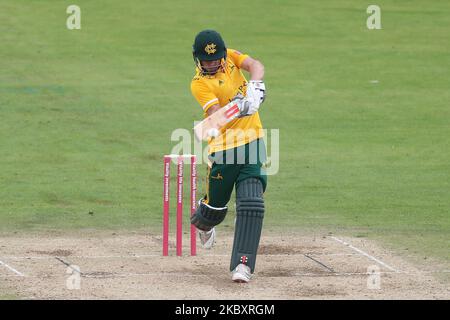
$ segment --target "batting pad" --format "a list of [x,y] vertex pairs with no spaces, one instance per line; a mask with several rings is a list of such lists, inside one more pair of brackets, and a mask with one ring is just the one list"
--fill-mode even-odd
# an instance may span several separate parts
[[199,205],[196,210],[194,214],[191,218],[191,223],[199,229],[205,231],[209,231],[215,226],[219,224],[224,220],[227,213],[228,207],[219,208],[213,207],[207,204],[200,200]]
[[254,271],[257,252],[261,235],[264,215],[263,185],[259,179],[255,178],[249,178],[239,183],[236,188],[236,221],[233,248],[230,267],[230,272],[239,264],[245,264],[250,267],[252,274]]

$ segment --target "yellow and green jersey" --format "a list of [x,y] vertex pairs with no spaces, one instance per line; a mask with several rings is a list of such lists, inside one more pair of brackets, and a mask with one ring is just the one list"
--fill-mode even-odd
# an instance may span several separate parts
[[[204,112],[204,117],[208,116],[206,112],[213,105],[218,104],[222,107],[226,105],[238,94],[246,95],[247,80],[241,71],[242,62],[249,56],[232,49],[227,49],[227,55],[225,67],[220,69],[215,75],[203,75],[197,67],[196,74],[191,83],[191,91],[193,95],[199,103]],[[246,144],[259,138],[263,137],[262,126],[258,112],[250,116],[234,119],[221,129],[219,136],[208,141],[209,147],[209,154],[216,152],[233,148]]]

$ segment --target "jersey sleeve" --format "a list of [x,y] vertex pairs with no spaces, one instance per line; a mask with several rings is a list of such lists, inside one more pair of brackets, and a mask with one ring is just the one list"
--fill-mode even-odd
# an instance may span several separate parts
[[241,53],[240,51],[233,49],[227,49],[227,54],[233,62],[238,68],[241,68],[242,63],[249,55]]
[[212,105],[220,103],[219,102],[219,100],[215,95],[208,87],[205,83],[203,83],[199,80],[194,79],[191,83],[191,90],[192,94],[194,97],[198,102],[202,108],[205,113]]

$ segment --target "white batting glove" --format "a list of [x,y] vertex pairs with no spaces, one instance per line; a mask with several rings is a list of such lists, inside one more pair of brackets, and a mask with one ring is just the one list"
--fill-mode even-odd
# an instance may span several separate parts
[[247,114],[249,115],[253,114],[257,112],[261,104],[264,102],[265,98],[265,85],[263,81],[261,80],[250,80],[247,86],[247,94],[246,99],[250,102],[249,109]]
[[260,104],[264,103],[265,97],[265,93],[266,89],[263,80],[250,80],[247,86],[247,92],[250,90],[253,97],[257,100],[256,102]]

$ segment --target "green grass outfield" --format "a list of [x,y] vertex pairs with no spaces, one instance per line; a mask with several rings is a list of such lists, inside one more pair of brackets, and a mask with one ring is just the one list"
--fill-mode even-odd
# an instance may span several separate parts
[[[29,1],[1,0],[0,13],[0,227],[1,233],[91,229],[159,229],[161,225],[162,185],[162,156],[174,146],[169,137],[174,128],[188,128],[203,115],[188,89],[193,73],[191,47],[195,34],[203,28],[214,28],[221,32],[228,46],[250,54],[265,63],[268,96],[260,112],[265,128],[280,128],[280,173],[270,177],[266,198],[266,228],[318,229],[381,240],[389,246],[449,260],[450,234],[449,202],[450,194],[450,44],[450,1],[376,1],[382,10],[382,30],[368,31],[366,7],[373,2],[355,1],[181,1]],[[82,30],[66,30],[66,7],[74,2],[82,9]],[[224,223],[232,225],[232,213]],[[198,169],[204,177],[205,165]]]

